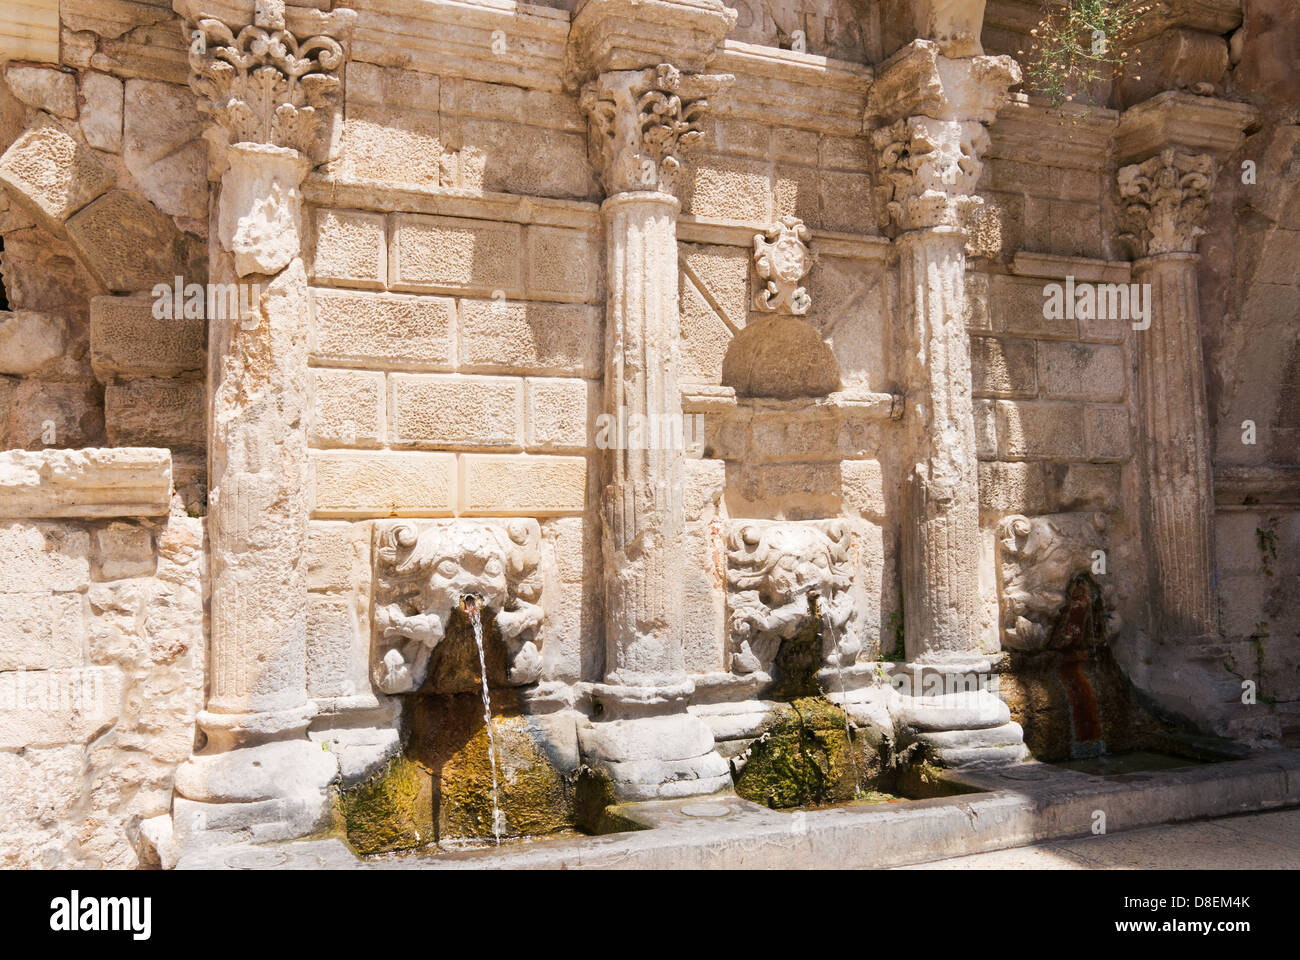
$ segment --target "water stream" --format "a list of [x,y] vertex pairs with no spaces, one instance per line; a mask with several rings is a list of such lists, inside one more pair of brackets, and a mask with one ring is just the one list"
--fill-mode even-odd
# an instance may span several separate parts
[[480,608],[476,597],[470,595],[462,598],[462,604],[473,630],[480,665],[482,698],[488,743],[488,749],[492,781],[492,828],[495,842],[498,846],[501,842],[502,818],[499,802],[499,787],[490,698]]
[[828,609],[819,598],[810,598],[810,602],[814,604],[816,612],[820,617],[826,637],[831,642],[835,666],[839,681],[840,702],[839,706],[844,717],[846,744],[854,772],[855,784],[855,796],[862,792],[862,780],[857,761],[856,752],[853,747],[853,740],[847,708],[847,689],[843,673],[839,648],[840,636],[834,624]]

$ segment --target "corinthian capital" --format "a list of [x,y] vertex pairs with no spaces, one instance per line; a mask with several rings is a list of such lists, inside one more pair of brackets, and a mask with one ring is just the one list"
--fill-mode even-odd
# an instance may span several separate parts
[[199,17],[190,28],[190,85],[199,96],[202,107],[225,131],[230,143],[252,143],[294,149],[306,155],[318,155],[322,146],[322,116],[332,113],[340,82],[337,73],[344,60],[342,45],[333,37],[321,35],[300,39],[285,28],[283,6],[274,11],[273,4],[259,4],[256,23],[234,29],[216,18]]
[[582,89],[580,103],[589,116],[589,150],[607,196],[629,191],[649,191],[676,192],[683,155],[703,139],[702,121],[709,105],[707,97],[734,79],[729,75],[683,74],[671,64],[662,63],[652,69],[604,72]]
[[877,190],[882,227],[904,231],[942,226],[961,226],[971,211],[983,201],[974,191],[983,166],[979,158],[989,144],[989,134],[980,122],[940,120],[914,115],[873,131],[873,138],[880,178]]
[[1215,179],[1215,163],[1211,155],[1183,153],[1170,147],[1141,163],[1122,167],[1117,174],[1123,216],[1129,231],[1123,236],[1134,245],[1140,257],[1176,252],[1195,252],[1198,238],[1205,232],[1201,225],[1210,201]]

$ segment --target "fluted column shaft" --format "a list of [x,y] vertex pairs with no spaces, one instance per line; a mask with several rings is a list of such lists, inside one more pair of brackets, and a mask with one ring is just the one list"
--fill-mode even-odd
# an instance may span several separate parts
[[[607,682],[635,686],[685,681],[680,604],[676,586],[682,582],[684,515],[683,489],[684,449],[652,443],[620,444],[607,453],[605,499],[606,556],[609,573],[606,616]],[[642,423],[644,439],[659,439],[680,421],[676,220],[679,202],[667,193],[634,191],[616,194],[604,203],[608,297],[606,318],[605,411],[618,423]]]
[[1150,550],[1153,558],[1152,593],[1160,629],[1175,636],[1208,636],[1215,632],[1212,537],[1214,502],[1203,354],[1200,337],[1197,255],[1183,252],[1158,255],[1136,262],[1134,272],[1136,282],[1151,284],[1151,328],[1136,334],[1141,415],[1143,427]]
[[913,465],[908,481],[903,546],[906,651],[908,660],[936,666],[966,664],[979,656],[977,626],[980,618],[978,480],[972,399],[969,337],[966,327],[964,234],[960,229],[939,227],[906,232],[897,238],[904,320],[908,334],[906,352],[914,366],[915,390],[910,391]]

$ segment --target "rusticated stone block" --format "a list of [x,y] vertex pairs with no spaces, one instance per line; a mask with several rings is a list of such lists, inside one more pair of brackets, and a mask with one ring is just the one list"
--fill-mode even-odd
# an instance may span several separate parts
[[86,149],[49,118],[38,118],[31,128],[21,135],[0,158],[0,181],[55,226],[65,222],[71,215],[108,191],[114,183],[111,173]]
[[1042,343],[1039,353],[1040,379],[1044,396],[1062,399],[1082,399],[1100,401],[1119,401],[1125,397],[1126,371],[1123,349],[1118,346],[1071,343]]
[[478,372],[550,372],[589,376],[599,374],[601,346],[601,314],[598,308],[581,306],[499,300],[478,300],[462,299],[459,304],[458,351],[460,369]]
[[389,262],[389,285],[393,290],[416,291],[471,290],[493,296],[518,297],[522,286],[523,246],[519,224],[408,214],[393,215],[393,229]]
[[531,298],[590,303],[600,299],[598,267],[600,260],[600,237],[587,231],[545,226],[530,226],[527,230],[527,295]]
[[468,447],[491,447],[515,449],[520,448],[523,420],[522,379],[509,377],[475,377],[409,374],[393,374],[391,378],[390,439],[393,444]]
[[1046,481],[1042,464],[1035,462],[980,462],[978,466],[981,509],[997,513],[1041,513],[1050,509]]
[[153,380],[155,379],[126,381],[109,384],[105,389],[105,421],[110,443],[122,446],[153,446],[197,450],[204,448],[206,410],[204,384],[199,381]]
[[760,222],[768,221],[772,204],[769,165],[765,162],[702,154],[691,156],[683,185],[682,210],[694,215]]
[[997,407],[999,454],[1003,459],[1082,459],[1085,455],[1083,419],[1083,407],[1077,404],[1006,401],[998,401]]
[[1044,316],[1044,306],[1046,302],[1045,288],[1051,281],[1041,279],[996,275],[991,278],[987,301],[987,308],[993,332],[1044,339],[1078,339],[1078,325],[1074,319],[1050,319]]
[[1024,397],[1034,396],[1037,390],[1035,362],[1035,341],[1025,339],[982,337],[971,337],[972,386],[975,396]]
[[92,367],[102,381],[114,376],[166,378],[203,371],[207,321],[200,318],[157,319],[154,315],[154,296],[139,294],[125,297],[96,297],[91,300],[90,350]]
[[315,238],[312,277],[318,281],[326,281],[343,286],[366,288],[383,288],[387,273],[384,215],[364,212],[321,209],[314,216]]
[[591,446],[594,438],[595,422],[600,400],[599,384],[590,381],[560,378],[529,378],[526,382],[526,444],[528,448],[549,451],[582,451]]
[[1085,412],[1085,432],[1087,453],[1089,460],[1127,460],[1131,455],[1132,427],[1128,408],[1124,406],[1089,406]]
[[588,464],[585,457],[532,455],[465,455],[461,456],[461,509],[468,515],[524,515],[539,516],[582,512],[584,507]]
[[309,440],[313,445],[379,447],[383,437],[384,379],[383,373],[346,370],[315,369],[311,373],[313,404]]
[[315,509],[322,515],[355,516],[390,516],[449,515],[453,512],[456,488],[456,458],[454,454],[405,452],[399,453],[323,452],[312,454],[312,467]]
[[137,195],[125,190],[111,190],[67,220],[67,234],[90,269],[110,291],[123,293],[150,289],[161,283],[172,285],[176,276],[184,276],[187,272],[183,237],[170,219],[151,203]]
[[417,366],[449,368],[452,360],[452,336],[455,308],[453,299],[440,297],[392,295],[316,289],[313,293],[315,317],[312,333],[312,355],[320,359],[392,366]]

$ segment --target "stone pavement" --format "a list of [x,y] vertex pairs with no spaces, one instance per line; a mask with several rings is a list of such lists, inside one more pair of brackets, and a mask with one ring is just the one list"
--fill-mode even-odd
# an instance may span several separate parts
[[1128,869],[1300,869],[1300,808],[1278,811],[1247,814],[1015,848],[900,867],[894,869],[1022,869],[1073,870]]

